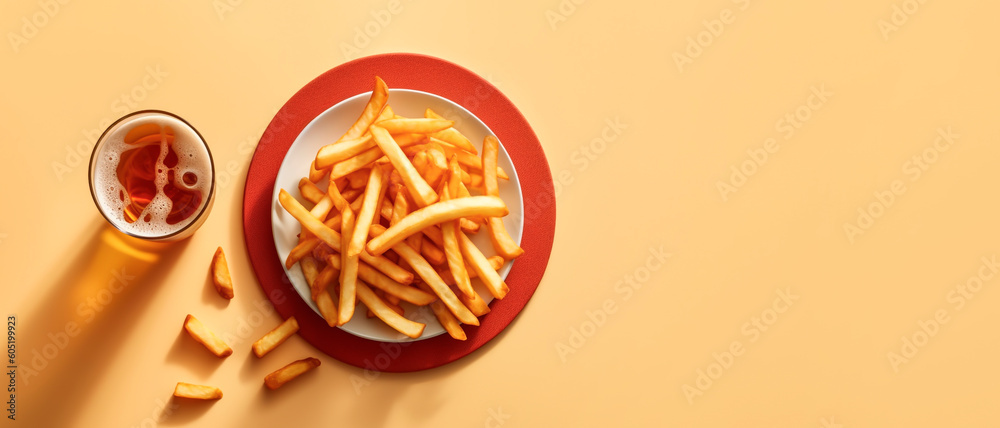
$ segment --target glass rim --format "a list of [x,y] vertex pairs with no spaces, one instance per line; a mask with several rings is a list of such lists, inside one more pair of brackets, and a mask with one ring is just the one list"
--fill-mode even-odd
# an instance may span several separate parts
[[[214,193],[216,188],[214,158],[205,139],[197,129],[187,121],[176,114],[167,111],[155,109],[145,109],[129,113],[116,120],[105,129],[97,140],[92,151],[89,165],[88,178],[89,187],[92,198],[100,213],[110,225],[123,234],[140,239],[154,241],[167,240],[187,231],[191,227],[204,215],[214,197]],[[180,121],[190,128],[198,137],[208,156],[211,172],[211,184],[208,194],[201,207],[188,224],[181,228],[166,235],[146,236],[124,230],[111,219],[96,196],[94,174],[96,157],[108,132],[122,122],[137,115],[150,113],[160,114],[174,118]]]

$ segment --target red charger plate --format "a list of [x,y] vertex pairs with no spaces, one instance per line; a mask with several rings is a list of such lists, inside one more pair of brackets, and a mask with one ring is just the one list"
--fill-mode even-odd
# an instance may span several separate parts
[[[389,372],[408,372],[438,367],[468,355],[495,337],[514,320],[534,293],[544,273],[551,251],[555,227],[555,201],[552,177],[540,143],[526,120],[510,100],[485,79],[458,65],[430,56],[398,53],[365,57],[338,66],[322,74],[297,92],[278,112],[261,137],[248,170],[244,193],[243,215],[245,240],[251,263],[264,291],[283,318],[295,315],[300,325],[299,335],[319,350],[341,361],[365,369]],[[377,74],[391,87],[419,90],[439,95],[460,104],[484,122],[498,137],[511,157],[519,176],[524,205],[524,220],[522,243],[525,254],[516,260],[506,279],[511,291],[504,299],[491,302],[491,312],[480,319],[481,326],[463,326],[468,337],[466,341],[457,341],[446,335],[414,342],[386,343],[364,339],[330,326],[301,299],[282,269],[271,234],[271,207],[274,181],[286,153],[303,128],[318,115],[344,99],[370,90]]]

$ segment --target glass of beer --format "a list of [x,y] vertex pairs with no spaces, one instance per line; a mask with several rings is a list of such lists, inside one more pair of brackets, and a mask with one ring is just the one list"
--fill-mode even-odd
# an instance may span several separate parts
[[90,161],[89,183],[93,199],[104,218],[117,229],[127,235],[151,241],[178,241],[191,236],[207,218],[214,200],[215,180],[214,164],[209,148],[198,131],[182,118],[168,112],[155,110],[143,110],[126,115],[109,126],[96,143]]

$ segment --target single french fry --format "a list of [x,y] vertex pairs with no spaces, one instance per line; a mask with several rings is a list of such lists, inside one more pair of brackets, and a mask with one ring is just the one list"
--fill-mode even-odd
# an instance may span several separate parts
[[442,326],[452,338],[463,341],[467,339],[467,337],[458,320],[441,301],[434,301],[430,306],[434,314]]
[[312,284],[315,280],[318,275],[319,271],[317,262],[311,255],[309,256],[303,257],[299,263],[303,275],[306,280],[307,284]]
[[[498,158],[499,142],[494,136],[489,135],[484,138],[482,155],[483,175],[483,187],[486,195],[499,197],[499,190],[496,173],[496,166]],[[500,217],[487,217],[487,226],[490,233],[490,240],[496,252],[507,259],[513,259],[523,254],[524,250],[515,243],[505,228]]]
[[421,336],[425,327],[425,324],[413,321],[406,318],[392,309],[381,299],[362,281],[358,281],[356,285],[358,299],[366,305],[375,315],[392,328],[409,337],[413,338],[417,338]]
[[313,182],[306,178],[302,178],[299,182],[299,190],[301,195],[307,200],[314,204],[318,203],[326,194],[317,186]]
[[329,174],[331,170],[329,168],[317,169],[314,160],[310,167],[308,177],[311,182],[316,183],[320,182],[323,178]]
[[329,167],[338,162],[357,155],[372,147],[374,144],[371,138],[371,134],[366,132],[365,134],[358,138],[343,140],[323,147],[318,151],[315,162],[317,167],[325,168]]
[[448,168],[448,164],[445,156],[441,150],[433,147],[426,152],[428,160],[426,169],[424,172],[424,178],[431,187],[437,188],[445,172]]
[[494,298],[501,299],[509,292],[509,288],[501,278],[495,269],[493,269],[489,261],[464,233],[459,230],[458,235],[460,247],[465,260],[469,262],[469,264],[486,286]]
[[175,387],[173,394],[174,397],[202,400],[214,400],[221,399],[223,395],[221,389],[211,386],[193,384],[182,382],[178,382]]
[[[458,299],[454,292],[448,287],[430,264],[421,256],[406,244],[401,242],[394,245],[392,249],[403,258],[428,285],[462,323],[474,325],[479,325],[479,321]],[[378,236],[385,233],[385,228],[380,225],[373,225],[370,230],[373,236]]]
[[448,178],[447,187],[449,198],[465,197],[469,196],[467,189],[465,195],[462,195],[460,189],[462,188],[461,175],[462,170],[460,164],[458,163],[457,156],[452,155],[448,161]]
[[311,254],[314,249],[318,246],[321,241],[317,238],[313,237],[299,242],[289,253],[288,257],[286,258],[285,265],[286,269],[291,269],[291,267],[297,263],[304,257]]
[[234,352],[229,346],[206,327],[196,318],[192,315],[188,313],[184,323],[184,328],[192,338],[206,347],[211,352],[218,357],[222,358],[230,355]]
[[332,183],[328,188],[327,196],[331,201],[333,205],[336,209],[342,213],[345,209],[345,207],[350,206],[350,203],[339,189],[339,188]]
[[[311,295],[314,301],[320,293],[327,290],[335,278],[338,278],[340,272],[338,267],[329,264],[325,267],[324,267],[310,284]],[[329,257],[340,257],[339,253]],[[325,259],[321,259],[317,258],[317,260],[327,260]]]
[[396,115],[390,105],[386,104],[381,113],[375,120],[373,123],[376,123],[383,120],[387,120],[392,118]]
[[291,316],[252,344],[252,350],[259,359],[268,353],[284,342],[299,330],[299,325],[295,317]]
[[437,199],[437,195],[433,190],[416,171],[399,146],[388,132],[384,129],[377,126],[372,126],[370,130],[377,145],[380,147],[395,169],[399,171],[402,179],[416,202],[420,206],[426,206],[434,203]]
[[459,221],[460,229],[465,232],[474,234],[478,232],[481,228],[479,224],[467,218],[460,218]]
[[363,250],[368,236],[368,229],[374,221],[376,217],[376,209],[380,207],[380,203],[382,196],[386,190],[387,181],[385,170],[378,168],[372,168],[368,180],[361,209],[357,216],[354,232],[351,237],[346,251],[349,256],[359,256]]
[[509,211],[500,198],[491,196],[473,196],[473,197],[454,199],[425,207],[411,213],[395,225],[390,227],[385,233],[370,240],[367,245],[368,252],[374,255],[380,255],[395,244],[429,226],[464,217],[480,215],[498,217],[507,215]]
[[360,154],[336,163],[331,168],[331,178],[338,179],[368,166],[384,156],[382,152],[377,146],[366,150]]
[[213,258],[212,267],[212,276],[214,285],[218,293],[225,299],[232,299],[234,295],[233,285],[227,262],[222,247],[218,247]]
[[271,373],[266,376],[264,382],[267,387],[272,390],[276,389],[295,378],[321,365],[320,360],[312,357],[300,360],[291,363]]
[[314,217],[318,220],[322,221],[326,218],[330,211],[333,207],[332,199],[328,196],[324,196],[309,212]]
[[314,301],[322,316],[330,327],[336,327],[338,322],[338,304],[334,295],[327,290],[323,290],[315,296]]
[[386,130],[391,134],[423,133],[424,134],[438,132],[452,127],[453,122],[445,119],[429,118],[394,118],[375,123],[375,125]]
[[[318,238],[335,249],[339,247],[339,239],[334,239],[335,236],[339,238],[338,234],[324,224],[303,207],[299,202],[282,188],[279,193],[279,203],[301,224],[303,228],[307,229]],[[334,185],[332,189],[337,188]]]
[[445,246],[444,251],[451,273],[459,290],[464,294],[471,297],[474,293],[471,282],[461,251],[458,240],[458,221],[450,221],[442,224],[442,232]]
[[474,291],[471,297],[468,296],[460,292],[456,293],[460,301],[477,317],[484,315],[490,312],[490,308],[483,298],[479,294]]
[[352,317],[355,309],[357,276],[359,267],[360,252],[352,255],[345,249],[349,248],[351,236],[353,236],[356,224],[356,218],[352,209],[347,205],[342,212],[342,247],[346,250],[341,252],[341,261],[342,265],[340,279],[340,289],[338,315],[338,325],[346,324]]
[[389,221],[390,226],[397,223],[409,213],[408,208],[408,203],[405,196],[405,192],[401,191],[403,187],[400,183],[395,186],[396,191],[391,215]]
[[387,104],[388,100],[388,87],[380,77],[376,76],[375,86],[371,96],[362,113],[352,126],[338,141],[338,143],[349,139],[355,139],[361,137],[369,127],[380,115]]

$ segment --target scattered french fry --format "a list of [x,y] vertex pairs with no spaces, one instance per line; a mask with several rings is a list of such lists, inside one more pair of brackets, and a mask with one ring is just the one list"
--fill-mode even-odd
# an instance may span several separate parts
[[182,382],[178,382],[175,387],[173,394],[174,397],[202,400],[214,400],[221,399],[223,395],[221,389],[211,386],[200,385]]
[[212,265],[212,277],[214,285],[218,293],[225,299],[232,299],[234,295],[233,285],[226,258],[224,253],[222,247],[218,247],[214,255]]
[[252,344],[252,350],[259,359],[268,353],[284,342],[299,330],[299,325],[295,317],[291,316],[283,322]]
[[211,352],[218,357],[223,358],[230,355],[234,352],[229,346],[206,327],[196,318],[192,315],[188,313],[184,323],[184,328],[192,338],[206,347]]
[[272,390],[276,389],[303,374],[321,365],[320,360],[312,357],[300,360],[291,363],[271,373],[266,376],[264,382],[267,387]]

